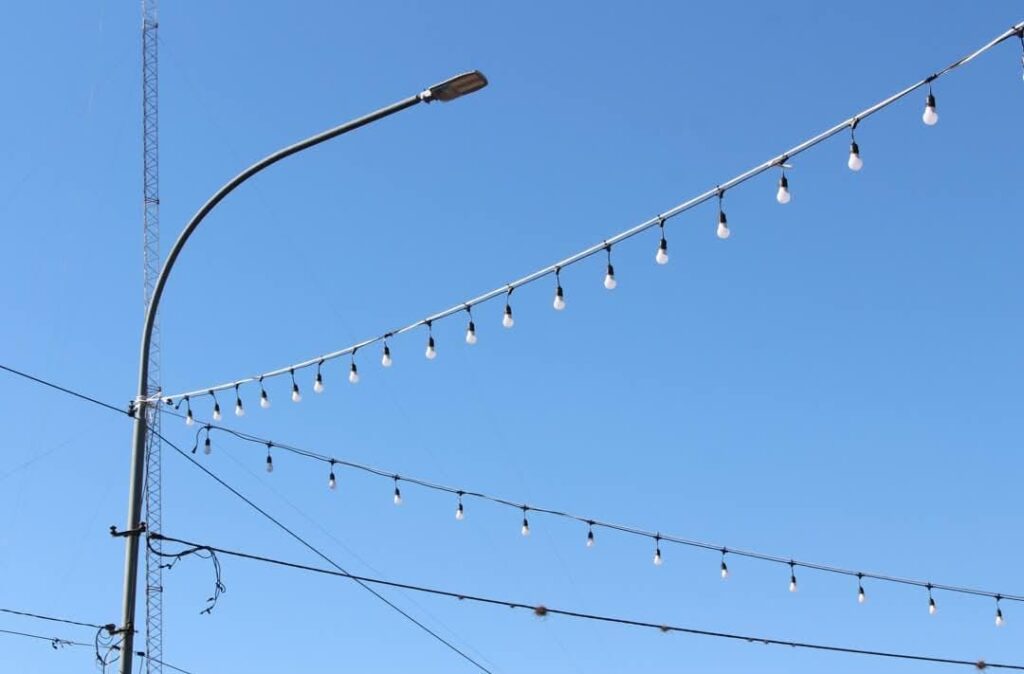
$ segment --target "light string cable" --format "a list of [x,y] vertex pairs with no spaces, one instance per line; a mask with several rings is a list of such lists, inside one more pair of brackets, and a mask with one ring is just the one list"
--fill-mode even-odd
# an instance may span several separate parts
[[[332,566],[343,572],[342,568],[328,556],[257,505],[208,469],[196,461],[177,445],[151,428],[152,433],[227,490]],[[489,669],[417,619],[369,586],[363,586],[367,591],[433,638],[487,674],[494,674]],[[115,406],[9,366],[0,364],[0,369],[7,372],[99,406],[124,416],[126,411]],[[139,408],[134,404],[129,404],[126,418],[133,418]],[[98,657],[100,662],[105,666],[112,663]],[[185,416],[165,410],[162,411],[180,417]]]
[[454,496],[457,502],[455,516],[459,521],[466,517],[465,501],[475,498],[523,512],[522,534],[527,535],[530,529],[525,513],[537,513],[569,520],[585,525],[587,529],[586,542],[587,548],[595,545],[595,529],[600,528],[654,540],[656,549],[655,564],[660,565],[663,560],[660,541],[720,553],[722,577],[728,577],[727,555],[757,560],[791,567],[791,591],[795,591],[795,568],[801,568],[858,579],[857,595],[859,603],[865,602],[864,581],[869,580],[974,596],[987,597],[996,601],[996,626],[1005,624],[999,601],[1024,602],[1024,595],[1008,593],[900,577],[889,574],[866,572],[815,562],[799,560],[653,531],[551,508],[513,500],[464,487],[455,487],[369,465],[322,454],[305,448],[263,438],[241,431],[214,424],[204,424],[197,432],[192,454],[196,453],[201,433],[205,435],[205,453],[209,454],[213,445],[209,435],[216,430],[245,442],[263,446],[270,446],[281,451],[329,465],[328,487],[333,490],[343,477],[337,469],[347,468],[395,482],[395,504],[403,503],[398,484],[403,483]]
[[[851,132],[865,119],[897,102],[918,89],[930,86],[939,78],[965,65],[1009,38],[1024,35],[1024,22],[1020,22],[971,53],[780,154],[658,215],[591,246],[509,283],[404,326],[335,351],[261,374],[169,396],[159,392],[145,400],[151,402],[162,400],[168,404],[181,404],[182,400],[258,382],[263,392],[263,381],[315,366],[321,368],[326,362],[346,356],[354,356],[359,349],[377,343],[383,343],[384,352],[383,363],[387,368],[391,363],[390,346],[396,336],[436,322],[501,296],[506,297],[503,325],[510,328],[513,324],[509,301],[512,291],[565,269],[592,256],[611,249],[613,245],[656,227],[663,232],[666,221],[712,199],[721,199],[725,192],[768,171],[785,168],[789,160],[847,129]],[[934,94],[928,93],[924,120],[927,125],[936,122]],[[859,170],[863,163],[859,154],[859,147],[853,142],[848,164],[852,170]],[[724,213],[720,208],[718,234],[720,238],[727,238],[730,232],[724,221]],[[780,192],[785,186],[785,195],[776,197],[782,204],[788,201],[788,180],[784,175],[780,181]],[[614,274],[605,276],[606,286],[615,286]],[[658,255],[658,261],[667,261],[667,246],[664,256]]]
[[167,536],[157,532],[150,532],[149,537],[185,546],[184,554],[198,550],[312,573],[345,578],[361,582],[488,605],[528,610],[540,617],[554,615],[619,625],[655,629],[665,633],[673,632],[771,645],[780,645],[804,649],[942,664],[970,666],[979,669],[991,668],[1024,671],[1024,665],[1000,663],[990,663],[983,660],[958,659],[888,651],[882,651],[779,639],[666,624],[552,607],[479,595],[475,595],[379,578],[353,575],[335,570],[307,565],[236,550],[232,550]]
[[[152,431],[160,440],[224,488],[291,537],[337,570],[340,574],[351,577],[358,585],[437,641],[486,674],[493,674],[493,672],[457,646],[417,619],[369,585],[360,581],[357,576],[352,575],[323,552],[280,521],[196,460],[186,451],[160,433]],[[270,441],[267,445],[268,451],[276,445]]]
[[[457,499],[456,519],[462,520],[466,516],[462,502],[464,497],[476,498],[520,510],[525,506],[527,510],[581,522],[587,525],[587,547],[593,547],[595,542],[594,526],[652,539],[656,542],[656,560],[661,560],[659,541],[665,541],[685,546],[721,552],[720,572],[723,579],[728,578],[730,574],[726,561],[728,555],[787,565],[858,578],[857,602],[862,603],[867,599],[862,582],[866,579],[926,588],[929,596],[929,613],[934,614],[937,608],[931,593],[934,589],[955,593],[993,598],[996,602],[995,625],[1001,628],[1005,623],[1000,600],[1024,602],[1024,596],[953,585],[928,582],[878,573],[869,573],[813,562],[797,560],[649,531],[629,526],[571,514],[550,508],[535,506],[489,495],[482,492],[456,488],[362,464],[331,457],[284,443],[275,442],[222,426],[204,423],[197,434],[192,453],[197,452],[199,433],[205,433],[204,454],[212,451],[211,430],[218,430],[240,439],[308,458],[328,463],[331,469],[327,487],[334,489],[337,483],[335,467],[346,467],[395,481],[396,505],[402,502],[398,485],[400,481],[437,491],[455,495]],[[157,436],[205,473],[246,503],[308,547],[313,547],[252,502],[163,436]],[[13,368],[0,364],[1,369],[111,410],[120,414],[124,413],[119,408]],[[184,415],[164,409],[163,413],[180,417]],[[315,553],[327,559],[320,551]]]

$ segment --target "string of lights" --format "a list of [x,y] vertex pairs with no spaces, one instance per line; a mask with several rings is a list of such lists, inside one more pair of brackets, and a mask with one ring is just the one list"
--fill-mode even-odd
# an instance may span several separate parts
[[989,663],[982,660],[956,659],[898,652],[872,650],[779,639],[673,625],[551,607],[478,595],[469,594],[373,577],[359,576],[334,570],[189,541],[164,535],[158,532],[149,532],[151,538],[185,546],[184,554],[198,550],[312,573],[345,578],[366,583],[488,605],[528,610],[540,617],[555,615],[618,625],[655,629],[665,633],[673,632],[771,645],[780,645],[804,649],[942,664],[962,665],[983,669],[991,668],[1024,671],[1024,665]]
[[[190,454],[161,434],[153,430],[156,436],[164,443],[217,483],[299,543],[333,567],[340,573],[350,575],[345,569],[327,555],[218,476],[190,456]],[[444,646],[479,669],[486,674],[494,674],[489,669],[464,651],[410,614],[369,585],[361,582],[353,575],[352,579],[365,590]]]
[[405,503],[400,485],[406,484],[455,497],[454,519],[461,521],[466,517],[466,503],[473,498],[522,512],[520,531],[524,537],[530,534],[529,515],[535,513],[573,521],[586,527],[585,547],[594,548],[597,539],[594,531],[604,529],[651,540],[654,544],[653,562],[657,567],[663,564],[662,544],[667,543],[710,551],[720,555],[719,574],[724,581],[730,574],[727,557],[751,559],[789,567],[789,592],[797,592],[796,569],[800,568],[857,579],[857,603],[866,603],[865,580],[927,589],[929,614],[935,615],[938,607],[932,592],[938,591],[990,598],[995,602],[995,626],[1000,627],[1005,624],[1001,601],[1023,602],[1024,595],[991,591],[968,587],[899,577],[889,574],[862,571],[814,562],[778,556],[650,530],[496,496],[478,490],[455,487],[327,455],[303,448],[262,438],[245,432],[213,424],[203,424],[196,433],[192,454],[197,453],[201,439],[204,455],[213,453],[212,432],[218,431],[242,441],[265,447],[267,451],[266,470],[273,473],[273,451],[279,450],[297,456],[323,463],[328,465],[327,489],[336,490],[340,480],[339,473],[344,468],[382,478],[394,484],[392,499],[396,506]]
[[[210,430],[218,430],[245,441],[268,447],[267,469],[273,471],[272,449],[276,449],[329,464],[330,468],[327,485],[332,490],[337,488],[338,478],[334,468],[345,467],[394,481],[393,501],[400,506],[403,502],[399,483],[404,482],[430,490],[457,496],[455,519],[462,521],[466,515],[463,500],[474,498],[523,511],[522,533],[529,536],[527,513],[532,512],[573,520],[587,525],[586,547],[591,548],[596,544],[595,527],[653,539],[655,544],[654,565],[662,566],[664,560],[660,543],[665,542],[722,553],[719,569],[722,579],[727,579],[731,572],[725,559],[728,555],[790,566],[790,590],[794,592],[798,589],[795,572],[797,567],[827,573],[857,578],[857,603],[867,602],[864,580],[892,583],[923,588],[928,592],[928,614],[935,615],[939,609],[932,592],[939,591],[992,598],[996,604],[995,625],[1000,628],[1005,622],[1001,601],[1024,602],[1022,595],[984,590],[962,586],[903,578],[887,574],[867,572],[778,556],[655,532],[617,523],[572,514],[551,508],[536,506],[490,495],[480,491],[456,488],[358,463],[332,457],[285,443],[275,442],[220,425],[202,422],[191,453],[197,453],[199,435],[205,431],[204,454],[213,452]],[[182,449],[161,434],[162,440],[204,472],[261,514],[331,563],[328,558],[195,460]],[[1,369],[122,414],[123,410],[85,395],[1,364]],[[178,413],[164,409],[165,414],[181,417]]]
[[357,353],[369,346],[382,344],[381,365],[386,368],[393,364],[392,343],[397,336],[425,327],[427,331],[426,358],[436,359],[437,347],[432,326],[440,320],[465,313],[468,320],[465,341],[471,345],[477,343],[478,335],[472,311],[481,304],[499,298],[505,298],[502,325],[509,330],[515,324],[511,302],[513,291],[554,274],[557,283],[553,305],[556,310],[564,309],[566,302],[560,276],[567,268],[602,252],[607,254],[607,262],[604,286],[608,291],[616,289],[617,281],[611,259],[613,246],[656,227],[661,234],[654,261],[664,266],[669,260],[665,226],[669,220],[710,200],[716,199],[718,207],[717,237],[727,240],[731,233],[724,208],[724,197],[728,191],[768,171],[779,170],[780,174],[776,199],[780,204],[789,203],[791,196],[786,169],[791,167],[789,160],[846,130],[850,133],[850,148],[847,165],[855,173],[863,168],[863,160],[855,131],[864,120],[925,86],[928,90],[922,120],[929,127],[939,122],[933,84],[941,77],[965,65],[1004,41],[1017,35],[1024,45],[1024,22],[1020,22],[971,53],[776,156],[699,194],[641,223],[607,238],[600,242],[506,284],[426,317],[340,349],[278,369],[220,384],[173,395],[157,394],[145,400],[151,402],[162,401],[169,405],[185,405],[187,423],[193,423],[191,400],[200,397],[210,397],[214,402],[214,415],[220,414],[215,395],[218,391],[234,390],[236,402],[235,414],[242,417],[245,412],[240,390],[243,385],[258,384],[260,391],[260,407],[270,407],[270,397],[264,385],[265,380],[288,375],[292,385],[291,400],[297,403],[302,399],[295,371],[316,367],[314,391],[321,394],[325,389],[323,370],[325,363],[348,356],[350,360],[349,382],[358,382]]

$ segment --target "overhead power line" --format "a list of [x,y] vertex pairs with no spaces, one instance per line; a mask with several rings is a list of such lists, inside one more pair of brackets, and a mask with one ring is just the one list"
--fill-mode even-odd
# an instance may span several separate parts
[[883,651],[830,645],[687,627],[571,610],[440,589],[419,585],[365,576],[357,576],[345,572],[308,565],[186,540],[151,532],[149,536],[163,541],[184,545],[187,549],[177,554],[182,557],[198,550],[312,573],[345,578],[363,583],[372,584],[489,605],[528,610],[540,617],[555,615],[619,625],[654,629],[664,632],[673,632],[771,645],[778,645],[829,652],[933,663],[970,666],[979,669],[991,668],[1024,671],[1024,665],[997,663],[989,663],[984,661],[930,656],[891,651]]
[[392,364],[391,339],[424,326],[427,330],[426,358],[433,359],[437,353],[432,328],[437,321],[465,312],[468,320],[466,343],[476,344],[477,336],[472,310],[485,302],[504,297],[505,301],[502,323],[508,329],[514,325],[511,303],[512,292],[553,274],[556,279],[554,309],[564,308],[565,300],[561,285],[561,271],[595,255],[606,253],[608,257],[604,286],[611,291],[617,284],[611,258],[612,246],[658,226],[662,234],[655,260],[662,264],[668,261],[665,227],[667,221],[710,200],[718,200],[718,237],[725,239],[731,234],[722,204],[726,192],[768,171],[778,169],[781,173],[777,200],[784,204],[790,201],[789,183],[784,170],[793,158],[848,129],[851,141],[848,167],[858,172],[863,165],[855,135],[858,125],[872,115],[894,104],[913,92],[928,87],[923,121],[930,126],[938,121],[933,85],[938,79],[970,62],[1004,41],[1018,35],[1024,44],[1024,22],[1020,22],[1000,34],[978,49],[780,154],[693,197],[639,224],[607,238],[602,241],[499,287],[413,322],[332,352],[259,374],[172,395],[156,394],[149,397],[147,402],[186,403],[191,399],[233,389],[236,397],[236,413],[244,413],[240,391],[242,385],[259,384],[261,404],[270,402],[263,384],[266,379],[289,376],[292,382],[292,399],[297,402],[302,399],[294,376],[297,370],[316,367],[315,387],[322,390],[322,366],[327,362],[347,356],[351,358],[351,374],[356,375],[356,353],[362,349],[378,343],[382,344],[382,363],[386,368]]

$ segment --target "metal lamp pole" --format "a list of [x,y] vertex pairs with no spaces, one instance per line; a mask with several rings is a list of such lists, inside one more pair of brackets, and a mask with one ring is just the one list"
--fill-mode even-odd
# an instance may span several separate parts
[[146,406],[161,404],[147,399],[148,369],[152,334],[159,304],[169,274],[183,247],[204,218],[230,193],[248,179],[282,159],[411,107],[421,102],[448,101],[479,90],[487,85],[487,79],[478,70],[458,75],[408,98],[279,150],[250,166],[218,190],[195,214],[178,237],[160,271],[145,316],[142,336],[137,397],[135,401],[127,526],[121,534],[125,537],[125,559],[123,593],[122,636],[120,674],[131,674],[134,653],[135,611],[137,600],[137,578],[141,529],[140,520],[143,504],[143,485],[146,462],[145,441],[148,432]]

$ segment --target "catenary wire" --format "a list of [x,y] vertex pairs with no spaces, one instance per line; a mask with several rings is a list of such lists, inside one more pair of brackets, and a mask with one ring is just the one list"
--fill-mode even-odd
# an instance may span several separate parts
[[[206,468],[194,460],[184,451],[165,437],[151,429],[155,436],[159,438],[221,485],[317,555],[340,571],[345,571],[325,554],[290,529]],[[494,674],[489,669],[372,588],[364,585],[366,590],[432,637],[463,658],[487,674]],[[115,406],[13,368],[0,364],[1,369],[21,377],[124,415],[126,411]],[[134,408],[128,410],[130,417],[135,414]]]
[[916,90],[930,85],[939,78],[970,62],[1007,39],[1024,34],[1024,22],[1019,22],[978,49],[920,80],[774,157],[639,224],[618,233],[594,245],[492,290],[416,321],[338,350],[264,373],[190,391],[169,395],[158,393],[146,399],[147,402],[163,401],[167,403],[210,394],[284,375],[291,375],[297,370],[321,365],[328,361],[355,354],[360,349],[378,343],[387,343],[391,338],[456,314],[493,299],[509,295],[516,289],[561,271],[574,264],[607,250],[614,245],[655,227],[662,227],[668,220],[709,200],[721,197],[726,191],[785,163],[790,159],[827,140],[846,129],[853,130],[863,120],[895,103]]
[[271,440],[213,423],[207,423],[198,428],[197,435],[214,430],[221,431],[244,441],[280,450],[337,467],[346,467],[390,480],[394,480],[465,499],[474,498],[515,509],[567,519],[595,528],[601,528],[637,536],[730,555],[833,574],[975,596],[980,596],[1007,601],[1024,602],[1024,595],[991,591],[968,587],[900,577],[883,573],[865,572],[816,562],[806,561],[691,539],[559,510],[512,500],[475,490],[454,487],[326,455],[310,450]]
[[1024,665],[990,663],[979,660],[956,659],[888,651],[882,651],[770,638],[643,621],[606,615],[551,607],[445,590],[384,579],[354,575],[339,571],[292,562],[235,550],[231,550],[163,535],[158,532],[150,532],[150,536],[168,542],[179,544],[193,549],[210,551],[219,554],[314,573],[345,578],[362,582],[478,603],[533,611],[537,616],[558,615],[586,620],[629,626],[657,629],[663,632],[674,632],[772,645],[782,645],[796,648],[942,664],[966,665],[980,669],[993,668],[1024,671]]

